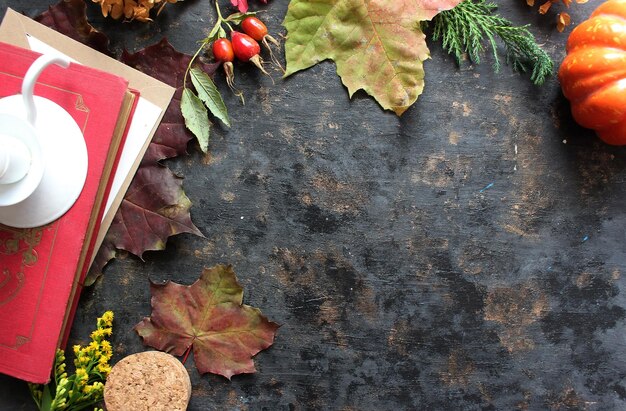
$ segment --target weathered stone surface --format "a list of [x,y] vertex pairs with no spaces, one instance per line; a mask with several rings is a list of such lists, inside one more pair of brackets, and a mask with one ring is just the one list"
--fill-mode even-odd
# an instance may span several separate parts
[[[481,66],[458,69],[436,44],[430,43],[432,58],[426,62],[426,88],[416,104],[399,119],[360,93],[350,102],[331,63],[325,63],[283,81],[275,71],[276,84],[251,66],[236,66],[236,81],[247,97],[243,107],[217,74],[234,122],[231,129],[215,127],[207,157],[190,145],[191,155],[167,163],[173,170],[185,176],[184,189],[193,203],[192,220],[207,238],[181,234],[169,240],[167,251],[145,253],[145,263],[135,258],[118,259],[106,270],[104,278],[84,292],[73,329],[72,343],[87,337],[95,318],[107,309],[115,310],[114,338],[115,360],[145,349],[131,328],[151,310],[148,278],[190,284],[202,267],[222,263],[233,263],[248,303],[281,325],[274,346],[254,358],[259,373],[226,380],[216,376],[199,376],[191,366],[192,396],[189,409],[275,410],[492,409],[626,409],[626,346],[623,339],[626,332],[626,149],[604,146],[590,132],[574,125],[555,77],[539,89],[507,67],[494,75],[488,57]],[[93,25],[110,36],[113,50],[137,50],[166,36],[180,51],[191,53],[212,22],[212,2],[196,0],[170,5],[154,24],[105,22],[89,4]],[[566,34],[556,32],[551,15],[541,17],[522,3],[502,2],[501,13],[520,24],[527,23],[558,64],[563,59]],[[0,409],[32,409],[25,384],[0,376]],[[32,16],[44,10],[49,1],[0,0],[0,13],[9,6]],[[287,1],[271,1],[264,16],[272,32],[279,32]],[[573,5],[569,11],[576,23],[590,13],[595,4]]]

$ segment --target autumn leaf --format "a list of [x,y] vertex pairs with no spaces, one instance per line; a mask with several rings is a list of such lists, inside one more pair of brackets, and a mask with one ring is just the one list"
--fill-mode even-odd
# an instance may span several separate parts
[[90,286],[102,275],[102,271],[104,267],[108,262],[116,257],[118,251],[113,244],[114,236],[110,231],[108,231],[99,249],[96,254],[88,272],[83,282],[83,286]]
[[377,100],[382,107],[400,115],[417,100],[424,87],[424,76],[423,61],[429,58],[429,51],[420,25],[420,21],[429,20],[439,12],[453,8],[461,0],[315,0],[292,0],[283,23],[288,32],[285,48],[287,65],[285,77],[310,67],[326,59],[334,60],[339,74],[351,97],[357,90],[362,89]]
[[150,317],[146,317],[134,328],[145,344],[180,357],[189,349],[193,349],[194,360],[200,373],[210,372],[221,375],[229,379],[234,375],[244,373],[255,373],[255,369],[252,357],[262,350],[271,346],[279,325],[268,320],[258,309],[242,304],[243,291],[236,279],[232,266],[218,265],[209,269],[204,269],[199,279],[189,287],[169,281],[164,284],[150,283],[152,312]]
[[34,18],[34,20],[67,36],[107,55],[112,55],[108,47],[109,43],[108,37],[91,26],[88,21],[86,15],[86,3],[82,0],[63,0],[51,7],[47,11]]
[[116,214],[109,230],[111,240],[116,248],[126,250],[140,257],[148,250],[163,250],[168,237],[182,233],[191,233],[202,236],[201,232],[192,223],[189,212],[191,203],[182,189],[182,179],[175,177],[169,169],[157,164],[150,166],[145,165],[139,168]]
[[[248,0],[231,0],[231,4],[236,7],[238,9],[240,13],[246,13],[248,10]],[[267,0],[260,0],[262,3],[267,4]]]
[[169,237],[182,233],[190,233],[203,236],[191,220],[189,211],[192,204],[182,189],[182,179],[176,176],[166,167],[155,163],[141,165],[136,173],[118,210],[100,248],[97,253],[84,281],[84,285],[88,286],[93,284],[103,273],[104,267],[113,259],[117,257],[117,250],[125,250],[141,258],[146,251],[153,250],[164,250]]

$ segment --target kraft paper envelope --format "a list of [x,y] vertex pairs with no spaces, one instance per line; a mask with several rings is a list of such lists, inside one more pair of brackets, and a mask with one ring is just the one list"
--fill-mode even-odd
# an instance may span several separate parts
[[174,88],[97,51],[51,29],[9,8],[6,13],[0,26],[0,41],[24,48],[30,49],[43,53],[61,53],[82,64],[119,75],[129,81],[129,87],[139,91],[140,99],[135,112],[114,180],[96,244],[97,251],[129,186],[132,179],[174,93]]

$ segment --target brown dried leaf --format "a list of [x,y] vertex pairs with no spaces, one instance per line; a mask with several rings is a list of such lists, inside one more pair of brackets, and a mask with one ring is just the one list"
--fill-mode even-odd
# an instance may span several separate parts
[[84,280],[83,285],[86,286],[91,286],[100,276],[103,268],[108,262],[116,257],[117,251],[112,241],[110,233],[108,231],[100,248],[97,252],[93,262]]
[[539,8],[539,13],[542,14],[546,14],[549,10],[552,5],[552,1],[549,0],[542,4]]
[[93,284],[110,260],[116,257],[118,249],[126,250],[140,257],[148,250],[163,250],[169,237],[182,233],[190,233],[203,236],[191,220],[189,211],[192,204],[182,189],[182,179],[174,175],[168,168],[156,163],[148,164],[142,163],[131,183],[89,271],[85,280],[86,285]]
[[563,32],[565,27],[569,25],[571,23],[571,19],[569,14],[564,12],[557,14],[557,29],[559,32]]

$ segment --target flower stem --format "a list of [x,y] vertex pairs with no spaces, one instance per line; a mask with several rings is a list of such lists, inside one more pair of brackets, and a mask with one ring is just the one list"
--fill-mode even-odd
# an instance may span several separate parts
[[232,33],[233,29],[231,26],[222,16],[218,1],[216,0],[215,3],[216,11],[218,16],[218,20],[217,24],[220,24],[220,26],[223,22],[229,28]]
[[202,50],[207,44],[206,40],[201,41],[201,45],[192,57],[186,69],[183,81],[183,88],[186,88],[186,79],[187,81],[188,74],[193,63],[199,54]]

